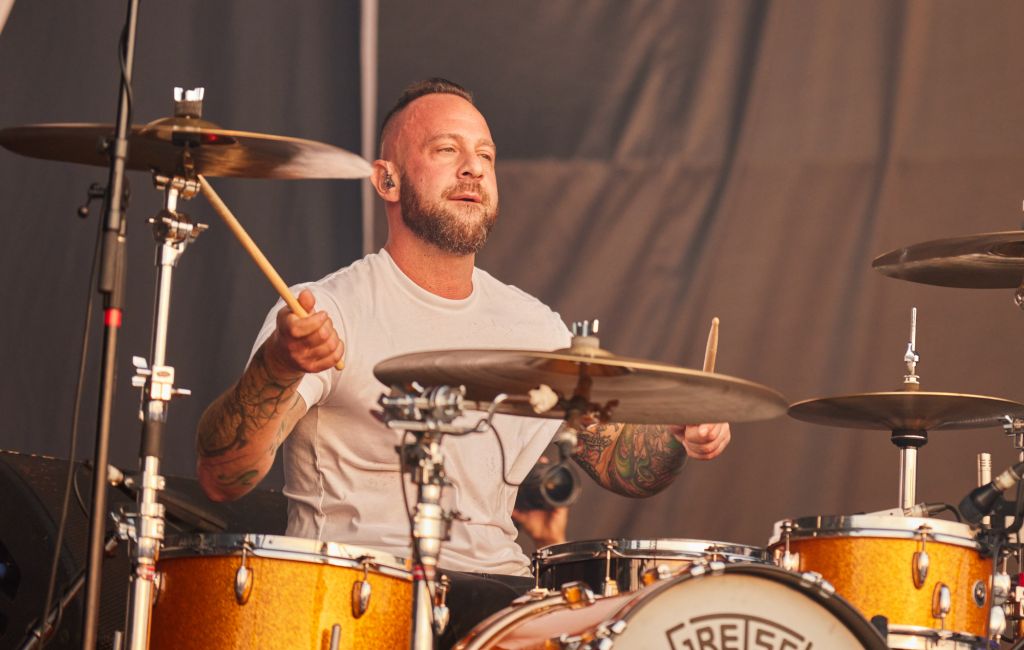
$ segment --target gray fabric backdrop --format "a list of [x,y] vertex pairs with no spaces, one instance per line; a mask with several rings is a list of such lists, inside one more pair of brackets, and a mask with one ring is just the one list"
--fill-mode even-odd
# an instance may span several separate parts
[[[1024,399],[1019,373],[1023,319],[1009,292],[942,289],[891,281],[870,270],[873,257],[901,245],[939,237],[1017,228],[1021,223],[1024,47],[1014,29],[1024,18],[1024,4],[993,1],[980,12],[968,3],[797,1],[399,2],[381,4],[380,103],[385,110],[404,84],[430,75],[449,76],[473,89],[498,141],[502,216],[480,266],[546,300],[568,320],[599,316],[604,346],[621,354],[698,367],[711,317],[723,319],[718,370],[774,386],[792,399],[898,387],[911,307],[917,305],[924,388]],[[272,2],[144,3],[136,68],[137,123],[167,114],[172,84],[207,86],[206,117],[229,127],[303,136],[358,150],[357,3],[323,1],[282,5]],[[896,506],[897,454],[886,433],[830,429],[785,419],[734,426],[734,444],[720,460],[692,465],[665,493],[640,503],[609,495],[589,483],[570,523],[570,536],[695,537],[761,544],[774,521],[787,516],[862,511]],[[0,320],[5,388],[0,394],[0,447],[65,456],[78,335],[96,221],[78,222],[73,213],[89,181],[106,178],[102,171],[0,154],[0,192],[8,232],[0,241],[8,313]],[[169,356],[195,397],[173,404],[165,468],[176,475],[193,471],[192,431],[201,409],[236,377],[273,294],[203,203],[185,208],[213,225],[180,263]],[[123,12],[118,3],[65,4],[17,2],[0,40],[0,125],[48,121],[112,121],[116,88],[114,44]],[[358,185],[353,182],[218,182],[218,187],[289,281],[318,277],[358,256]],[[135,174],[130,219],[130,309],[123,338],[113,460],[131,467],[137,451],[136,395],[127,388],[131,354],[148,350],[153,249],[144,221],[159,204],[144,175]],[[1014,459],[1001,430],[934,433],[921,454],[919,497],[955,501],[974,485],[974,453],[992,450],[998,467]],[[96,387],[91,383],[83,416],[83,455],[91,452]]]

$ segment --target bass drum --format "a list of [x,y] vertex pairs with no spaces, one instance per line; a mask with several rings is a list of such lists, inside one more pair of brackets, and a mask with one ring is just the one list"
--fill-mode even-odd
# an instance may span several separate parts
[[547,650],[559,648],[634,650],[702,650],[727,648],[738,650],[886,650],[885,641],[878,631],[816,574],[795,574],[770,565],[703,562],[676,576],[656,582],[633,593],[595,599],[581,582],[564,585],[560,593],[531,595],[486,620],[455,647],[459,650]]
[[702,560],[729,563],[745,562],[768,563],[766,551],[762,548],[724,542],[690,539],[659,539],[647,540],[625,539],[605,539],[572,542],[548,546],[537,551],[534,556],[534,568],[540,587],[557,590],[567,582],[583,581],[597,594],[608,596],[638,590],[643,584],[643,575],[648,570],[663,566],[677,573]]

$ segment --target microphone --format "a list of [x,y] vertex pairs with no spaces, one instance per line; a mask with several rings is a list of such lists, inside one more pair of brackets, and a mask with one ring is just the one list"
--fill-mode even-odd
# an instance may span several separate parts
[[997,476],[992,481],[973,490],[960,502],[959,509],[964,520],[972,524],[976,524],[993,511],[999,497],[1009,489],[1017,484],[1024,476],[1024,461],[1014,465]]

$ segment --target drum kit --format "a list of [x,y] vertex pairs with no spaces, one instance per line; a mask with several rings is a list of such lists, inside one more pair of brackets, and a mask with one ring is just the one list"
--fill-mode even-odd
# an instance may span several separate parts
[[[569,436],[592,419],[637,423],[755,421],[783,415],[830,426],[888,431],[900,454],[897,508],[878,513],[790,518],[777,523],[766,548],[696,539],[578,541],[541,548],[534,555],[535,588],[483,622],[455,647],[463,649],[547,649],[672,648],[677,650],[875,648],[990,648],[1024,638],[1024,585],[1009,576],[1010,562],[1020,562],[1020,504],[999,499],[1024,473],[1020,464],[992,480],[990,468],[979,475],[980,487],[960,504],[968,523],[935,517],[943,509],[962,516],[952,505],[916,503],[917,454],[932,430],[1005,426],[1024,449],[1024,404],[987,396],[923,391],[917,374],[916,315],[912,320],[902,390],[827,397],[792,404],[767,386],[714,372],[714,345],[702,371],[620,356],[602,349],[591,323],[578,323],[570,347],[562,350],[448,350],[408,354],[382,361],[374,373],[390,390],[380,397],[378,417],[386,426],[406,433],[398,458],[418,489],[410,522],[410,559],[350,545],[252,533],[199,533],[164,540],[159,441],[143,444],[137,513],[117,516],[117,531],[132,547],[131,593],[125,648],[431,648],[450,616],[445,601],[449,585],[437,569],[453,514],[440,506],[446,481],[442,442],[446,437],[486,433],[494,413],[563,420]],[[360,178],[370,174],[367,162],[342,149],[307,140],[228,130],[201,119],[202,92],[176,90],[174,116],[127,130],[126,168],[150,172],[165,204],[151,221],[157,242],[157,291],[151,364],[139,359],[133,384],[142,389],[144,431],[159,434],[171,398],[182,394],[165,354],[172,274],[186,247],[205,229],[178,210],[178,203],[203,193],[292,309],[302,308],[207,180],[217,176],[261,178]],[[890,277],[945,286],[1016,288],[1018,304],[1024,304],[1024,232],[1004,232],[928,242],[880,256],[873,266]],[[0,145],[26,156],[106,166],[111,125],[46,124],[0,129]],[[47,636],[47,629],[32,630],[25,648]],[[483,413],[478,420],[463,424],[470,413]]]

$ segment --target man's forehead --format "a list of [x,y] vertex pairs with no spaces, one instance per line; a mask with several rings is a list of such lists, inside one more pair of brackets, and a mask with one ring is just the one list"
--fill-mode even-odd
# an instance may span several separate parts
[[456,136],[467,137],[475,141],[482,140],[491,141],[491,135],[486,120],[473,104],[460,97],[449,94],[431,94],[417,99],[408,105],[400,117],[399,131],[419,142],[446,136]]

